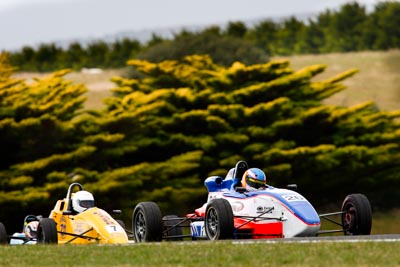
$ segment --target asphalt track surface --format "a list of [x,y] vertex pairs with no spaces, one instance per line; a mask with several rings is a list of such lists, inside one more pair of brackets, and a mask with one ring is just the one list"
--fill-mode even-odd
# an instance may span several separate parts
[[[291,238],[257,239],[250,239],[230,240],[234,244],[240,244],[263,243],[320,243],[318,242],[325,243],[347,243],[370,242],[400,242],[400,234],[385,234],[381,235],[372,235],[350,236],[334,236],[312,237],[299,237]],[[173,243],[190,244],[192,245],[198,242],[216,242],[203,239],[198,241],[179,241]],[[134,240],[130,240],[128,244],[135,244]],[[229,242],[229,240],[222,240],[222,242]]]

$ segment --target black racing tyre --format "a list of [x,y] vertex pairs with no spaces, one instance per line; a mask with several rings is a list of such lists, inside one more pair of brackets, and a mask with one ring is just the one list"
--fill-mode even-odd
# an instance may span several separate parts
[[[180,217],[173,215],[167,215],[162,218],[163,222],[163,236],[166,240],[167,241],[183,241],[183,236],[182,238],[183,233],[182,226],[178,225],[177,224],[183,220],[178,218]],[[174,238],[169,238],[167,237],[171,237],[174,236]]]
[[8,237],[5,226],[4,225],[1,221],[0,223],[0,245],[3,245],[8,244]]
[[342,218],[342,224],[345,235],[369,235],[371,231],[372,223],[372,214],[371,207],[369,201],[365,195],[361,194],[352,194],[347,196],[343,202],[341,210],[343,211]]
[[39,222],[38,227],[37,240],[38,244],[57,244],[58,242],[58,236],[57,231],[56,224],[53,219],[49,218],[42,218]]
[[206,206],[205,223],[205,231],[207,239],[212,240],[232,239],[234,231],[234,217],[232,209],[230,204],[227,200],[223,199],[214,199]]
[[141,202],[137,204],[133,212],[132,221],[132,229],[135,242],[156,242],[161,241],[162,237],[162,214],[159,207],[156,203],[152,202]]

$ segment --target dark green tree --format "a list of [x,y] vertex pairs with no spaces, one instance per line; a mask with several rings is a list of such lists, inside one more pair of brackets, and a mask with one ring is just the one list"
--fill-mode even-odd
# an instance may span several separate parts
[[121,40],[116,40],[115,42],[111,44],[110,52],[110,63],[106,66],[109,67],[120,67],[125,65],[127,60],[131,58],[134,58],[137,53],[142,49],[140,42],[126,38],[125,38]]
[[247,31],[247,27],[246,26],[243,22],[238,21],[236,22],[229,22],[226,29],[226,34],[229,36],[240,38],[242,38],[246,35]]
[[325,36],[323,30],[317,23],[312,20],[310,20],[307,27],[305,27],[303,31],[300,34],[300,36],[298,42],[297,42],[295,51],[302,51],[298,53],[313,54],[318,54],[322,51],[320,51],[321,47],[323,47],[325,42]]
[[174,40],[162,42],[162,43],[153,46],[142,52],[138,53],[137,58],[156,62],[160,62],[164,60],[177,59],[181,59],[187,55],[198,54],[208,54],[219,64],[227,66],[236,61],[241,61],[249,64],[265,62],[267,58],[266,54],[248,41],[238,38],[222,35],[220,29],[217,27],[211,27],[198,34],[195,34],[184,31],[177,35]]
[[369,42],[373,44],[373,49],[384,50],[392,48],[398,48],[400,45],[400,32],[399,28],[400,22],[400,3],[395,1],[388,1],[386,2],[381,2],[376,5],[374,12],[369,16],[366,31],[368,34],[365,39],[365,43]]
[[164,40],[165,42],[165,39],[158,35],[154,33],[152,33],[152,35],[151,39],[147,42],[147,46],[150,47],[163,42]]
[[38,69],[37,68],[35,58],[35,51],[32,47],[26,46],[24,46],[19,53],[8,53],[10,62],[12,62],[14,66],[18,66],[19,69],[24,70],[34,71]]
[[305,28],[304,23],[294,17],[290,17],[289,19],[285,20],[282,24],[281,29],[277,33],[276,42],[274,43],[276,52],[276,54],[283,55],[287,55],[296,54],[300,51],[296,51],[296,44],[299,42]]
[[258,47],[266,51],[267,55],[276,55],[277,48],[275,44],[277,40],[277,34],[279,30],[279,25],[271,20],[264,20],[256,25],[253,29],[248,30],[249,39],[253,41],[256,45]]
[[362,36],[367,16],[366,12],[365,7],[356,2],[352,2],[341,6],[340,10],[333,14],[331,22],[329,26],[329,34],[331,34],[332,41],[334,41],[337,51],[342,52],[355,51],[364,49],[362,42]]
[[54,43],[49,43],[51,44],[41,44],[35,54],[35,61],[38,66],[38,70],[41,72],[54,70],[58,69],[57,62],[57,58],[60,54],[61,53],[61,49],[57,47]]
[[110,48],[108,44],[106,42],[102,41],[96,41],[98,42],[93,42],[88,45],[87,50],[87,66],[84,67],[87,67],[91,68],[100,67],[104,67],[108,65],[110,61],[109,55],[110,53]]
[[87,57],[86,51],[85,51],[84,47],[82,47],[80,43],[74,42],[69,45],[68,49],[64,52],[64,56],[62,60],[63,62],[64,60],[64,67],[72,68],[78,71],[81,67],[86,65]]

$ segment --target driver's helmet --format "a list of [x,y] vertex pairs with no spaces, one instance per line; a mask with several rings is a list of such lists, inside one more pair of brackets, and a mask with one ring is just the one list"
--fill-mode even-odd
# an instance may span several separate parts
[[243,176],[242,181],[242,186],[246,188],[247,190],[252,191],[261,189],[265,188],[266,184],[266,176],[264,172],[260,169],[256,168],[251,168],[247,170],[246,170]]
[[24,232],[25,236],[28,238],[34,239],[37,238],[37,230],[39,222],[37,221],[32,221],[25,225]]
[[73,194],[72,199],[72,207],[76,212],[80,213],[84,211],[89,208],[94,207],[94,199],[93,195],[89,192],[82,190],[83,191],[79,191]]

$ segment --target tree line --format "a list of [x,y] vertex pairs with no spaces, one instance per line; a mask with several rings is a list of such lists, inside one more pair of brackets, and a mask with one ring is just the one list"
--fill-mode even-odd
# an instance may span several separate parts
[[337,10],[327,10],[305,21],[300,20],[295,17],[291,17],[278,21],[267,19],[250,26],[241,21],[229,22],[226,27],[212,26],[197,32],[193,32],[183,29],[171,39],[161,37],[154,34],[151,40],[144,44],[134,39],[125,38],[111,43],[107,43],[103,41],[95,41],[85,46],[77,42],[71,43],[66,50],[53,44],[42,44],[36,48],[27,46],[16,52],[9,52],[9,59],[12,65],[17,66],[20,70],[45,72],[58,69],[69,68],[78,70],[84,67],[116,68],[125,67],[128,59],[136,58],[159,62],[169,59],[182,59],[185,55],[198,54],[209,54],[217,64],[228,66],[236,61],[253,64],[266,62],[272,56],[302,54],[310,54],[372,50],[386,50],[400,47],[400,3],[396,1],[377,2],[372,12],[367,12],[366,7],[356,2],[344,4]]

